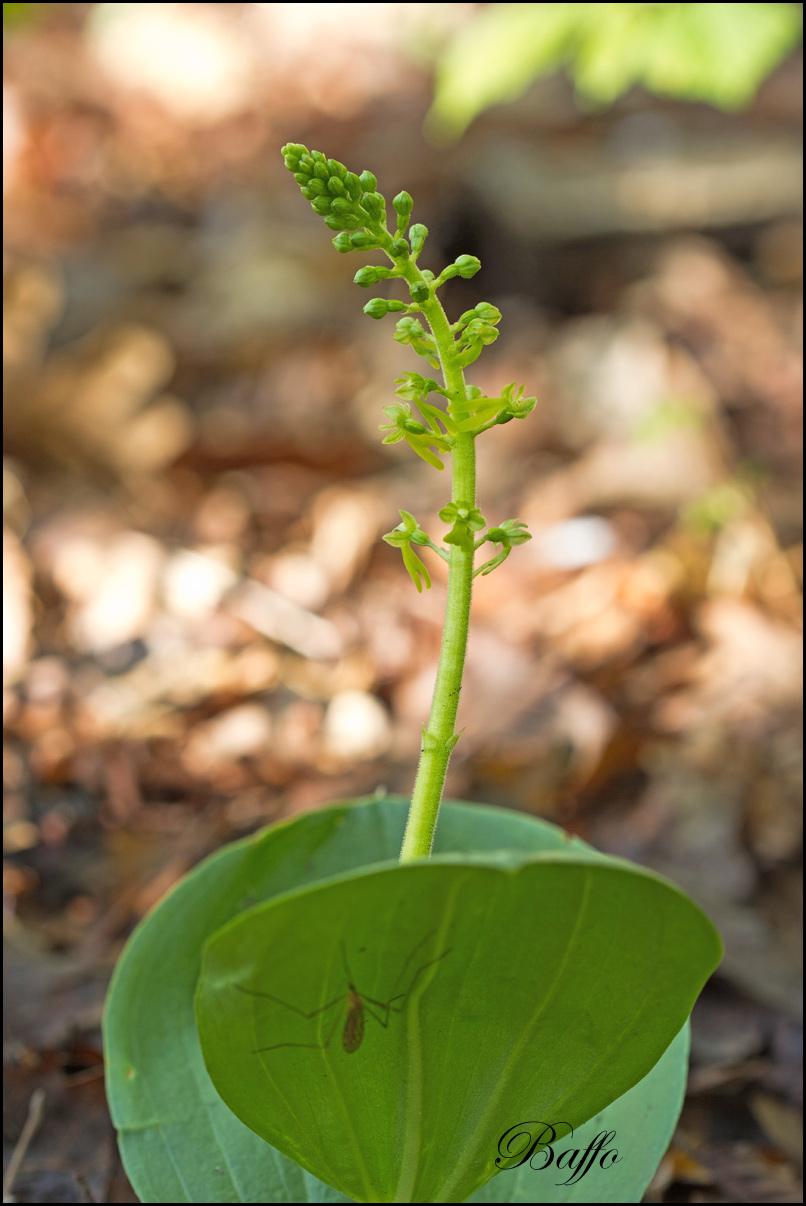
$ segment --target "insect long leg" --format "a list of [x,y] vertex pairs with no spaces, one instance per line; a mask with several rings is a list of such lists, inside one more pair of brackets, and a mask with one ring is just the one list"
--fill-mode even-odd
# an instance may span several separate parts
[[320,1008],[307,1012],[292,1004],[270,993],[251,989],[236,983],[235,987],[240,991],[245,994],[267,999],[284,1006],[304,1018],[309,1019],[329,1010],[338,1002],[344,1000],[344,991]]
[[[405,1001],[413,990],[421,974],[429,968],[439,962],[448,954],[452,948],[447,948],[438,956],[422,965],[415,973],[409,986],[405,991],[392,997],[384,1004],[392,1012],[401,1012],[405,1004]],[[392,1003],[396,1001],[400,1001],[399,1006]]]
[[[327,1049],[330,1045],[339,1023],[341,1015],[337,1013],[332,1027],[323,1043],[312,1044],[291,1042],[284,1042],[253,1050],[252,1054],[264,1053],[282,1048],[288,1047],[323,1050]],[[343,996],[337,999],[344,1000]],[[317,1012],[324,1012],[324,1009]]]
[[[365,1010],[385,1029],[388,1027],[390,1018],[388,1006],[384,1003],[377,1002],[370,998],[362,996],[362,1000]],[[377,1005],[382,1009],[386,1009],[386,1019],[384,1020],[376,1014],[367,1002],[372,1002],[372,1004]]]
[[[406,999],[410,994],[415,986],[420,975],[430,967],[439,962],[450,952],[451,948],[447,948],[441,954],[425,963],[417,969],[407,989],[400,993],[395,993],[384,1002],[370,997],[362,993],[363,1001],[387,1012],[387,1024],[389,1012],[401,1013]],[[437,930],[433,929],[422,939],[415,946],[405,961],[397,980],[401,980],[413,957],[434,934]],[[380,1021],[373,1012],[373,1017]],[[397,1005],[393,1002],[401,1002]]]
[[[440,962],[450,952],[448,948],[416,969],[407,988],[382,1001],[363,994],[356,988],[349,965],[346,943],[340,940],[340,953],[348,991],[343,991],[316,1009],[308,1011],[269,992],[253,989],[237,983],[234,987],[244,994],[267,1000],[286,1008],[306,1020],[321,1016],[338,1004],[347,1004],[347,1012],[342,1039],[342,1047],[347,1054],[353,1054],[361,1045],[364,1033],[364,1015],[365,1011],[385,1030],[389,1027],[391,1013],[401,1013],[405,1003],[423,973]],[[261,1054],[288,1047],[313,1050],[325,1050],[330,1046],[340,1021],[344,1017],[343,1009],[338,1009],[323,1043],[282,1042],[255,1049],[252,1054]],[[405,980],[417,955],[436,933],[436,928],[425,935],[408,954],[397,977],[396,985]]]
[[[431,939],[436,932],[435,927],[420,940],[410,952],[403,964],[398,975],[393,988],[405,978],[408,968],[421,948]],[[394,995],[389,999],[395,999]]]
[[348,985],[353,985],[353,980],[347,958],[346,947],[345,943],[342,939],[340,942],[340,948],[343,966]]

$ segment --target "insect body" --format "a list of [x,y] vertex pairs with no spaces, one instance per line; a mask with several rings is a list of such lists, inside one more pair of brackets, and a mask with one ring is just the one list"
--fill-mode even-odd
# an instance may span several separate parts
[[364,1010],[364,1004],[361,996],[351,984],[348,999],[348,1010],[342,1035],[342,1047],[346,1053],[351,1054],[358,1050],[363,1040],[365,1027]]
[[[236,985],[237,989],[246,994],[275,1002],[308,1020],[326,1013],[339,1004],[347,1006],[342,1035],[341,1044],[345,1054],[353,1054],[362,1046],[365,1030],[365,1013],[375,1019],[384,1030],[388,1028],[391,1015],[402,1011],[406,1001],[423,972],[440,961],[449,953],[449,949],[418,967],[407,988],[384,1001],[378,1000],[358,991],[351,974],[343,941],[340,950],[348,989],[315,1010],[307,1011],[270,993]],[[330,1046],[343,1013],[341,1009],[336,1015],[324,1041],[320,1043],[282,1042],[255,1049],[254,1055],[288,1047],[324,1050]],[[407,958],[397,981],[403,980],[415,956],[433,935],[432,930],[417,945]]]

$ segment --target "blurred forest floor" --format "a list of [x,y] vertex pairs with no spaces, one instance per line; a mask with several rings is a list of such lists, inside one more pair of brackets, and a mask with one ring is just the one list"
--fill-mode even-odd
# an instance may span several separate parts
[[[207,89],[132,82],[124,34],[101,25],[91,5],[44,5],[51,13],[12,31],[7,43],[4,559],[4,872],[7,963],[4,1144],[13,1151],[36,1090],[44,1090],[44,1114],[12,1186],[16,1201],[134,1201],[119,1163],[103,1096],[100,1018],[107,978],[131,928],[182,874],[226,841],[329,800],[410,789],[438,653],[446,574],[426,551],[435,586],[418,596],[396,551],[379,540],[406,507],[435,535],[447,483],[400,445],[382,448],[377,430],[398,373],[419,367],[385,324],[366,319],[352,277],[363,257],[339,257],[281,165],[279,146],[300,140],[377,177],[388,199],[405,186],[431,232],[423,263],[436,268],[463,251],[483,259],[479,277],[444,290],[451,316],[484,297],[503,309],[502,336],[469,375],[491,393],[515,378],[540,400],[534,416],[488,433],[479,443],[479,504],[490,523],[521,517],[535,537],[476,587],[466,681],[447,796],[519,808],[670,876],[704,906],[724,937],[727,957],[695,1009],[690,1091],[678,1132],[646,1201],[800,1202],[801,692],[801,229],[797,213],[801,59],[789,60],[741,115],[631,95],[605,113],[579,113],[566,82],[555,79],[477,121],[459,145],[441,150],[422,142],[430,74],[400,54],[393,16],[355,28],[282,26],[280,10],[352,6],[179,5],[244,67]],[[369,5],[369,10],[453,9],[456,21],[475,5]],[[259,9],[279,25],[242,37]]]

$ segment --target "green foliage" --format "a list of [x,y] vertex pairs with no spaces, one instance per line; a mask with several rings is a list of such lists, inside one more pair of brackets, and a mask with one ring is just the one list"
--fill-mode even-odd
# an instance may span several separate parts
[[466,24],[448,47],[438,67],[435,98],[427,123],[435,133],[457,137],[481,111],[493,104],[514,100],[537,78],[566,66],[580,95],[591,104],[610,104],[636,83],[662,95],[707,102],[728,110],[748,103],[767,74],[797,44],[802,24],[802,7],[795,3],[590,3],[492,4]]
[[[375,997],[398,975],[409,937],[416,941],[432,930],[439,916],[416,905],[409,922],[410,893],[385,898],[377,915],[369,915],[363,893],[389,875],[403,834],[408,800],[387,799],[332,806],[229,846],[196,868],[138,928],[115,972],[104,1020],[108,1094],[127,1173],[143,1202],[342,1202],[348,1200],[250,1129],[224,1105],[205,1066],[194,1011],[194,995],[206,938],[229,966],[226,990],[208,973],[199,990],[200,1012],[211,1002],[209,1025],[239,1069],[246,1062],[250,1084],[259,1076],[260,1129],[282,1125],[270,1104],[269,1054],[250,1057],[253,1027],[277,1026],[278,1041],[288,1040],[288,1025],[304,1027],[302,1019],[267,1002],[269,1017],[261,1016],[258,999],[237,993],[237,1004],[251,1014],[244,1033],[229,1012],[231,968],[240,982],[242,953],[267,980],[275,975],[273,945],[261,930],[251,951],[229,948],[220,927],[257,924],[263,902],[276,901],[276,920],[288,909],[310,909],[314,899],[299,890],[319,884],[351,901],[346,915],[313,910],[311,934],[286,912],[276,974],[285,979],[289,962],[300,969],[301,983],[287,986],[293,1003],[312,985],[315,997],[333,973],[335,992],[343,936],[357,987]],[[649,936],[662,914],[671,923],[660,945],[666,976],[681,977],[690,995],[718,955],[716,938],[697,910],[660,879],[595,854],[554,826],[515,813],[475,805],[445,804],[437,837],[434,887],[427,887],[429,905],[475,850],[481,856],[470,872],[504,885],[544,869],[555,878],[568,863],[572,876],[610,875],[630,890],[615,896],[594,928],[602,945],[585,942],[606,977],[587,981],[597,1000],[591,1018],[605,1005],[610,963],[616,978],[633,973],[615,951],[626,952],[626,934],[604,926],[615,910],[630,909],[631,891],[643,892],[639,919],[626,917],[627,933],[635,924]],[[491,946],[494,932],[488,892],[480,904],[470,883],[458,900],[473,910],[450,943],[453,947],[417,1000],[393,1016],[386,1031],[367,1016],[364,1043],[354,1054],[346,1054],[337,1040],[326,1050],[275,1051],[293,1067],[292,1083],[320,1072],[313,1101],[323,1106],[313,1134],[315,1144],[333,1092],[360,1067],[399,1060],[401,1041],[419,1026],[424,1059],[435,1045],[425,1037],[439,998],[470,967],[470,1000],[494,998],[485,1011],[471,1010],[482,1032],[493,1027],[499,1010],[516,1014],[524,1001],[512,980],[516,968],[529,967],[539,995],[547,991],[546,961],[559,949],[563,900],[575,896],[570,883],[531,926],[520,913],[501,938],[517,952],[510,964],[494,949],[468,959],[457,942],[476,944],[468,929],[480,906]],[[673,1132],[685,1080],[687,1044],[682,1032],[649,1072],[578,1131],[573,1145],[582,1147],[601,1130],[616,1128],[625,1159],[612,1170],[590,1172],[580,1186],[557,1186],[558,1178],[525,1167],[496,1176],[473,1196],[472,1201],[572,1202],[590,1200],[638,1203]],[[452,1171],[457,1163],[445,1128],[468,1125],[468,1114],[450,1103],[433,1134],[423,1131],[411,1141],[412,1168],[435,1176],[431,1153]],[[673,1000],[683,1001],[682,982],[654,1008],[651,995],[663,982],[651,976],[640,993],[651,1038],[632,1039],[644,1052],[675,1025]],[[538,1022],[541,1038],[525,1052],[528,1062],[544,1061],[558,1051],[567,1068],[569,1032],[557,1003]],[[373,1138],[364,1164],[355,1159],[356,1174],[377,1160],[396,1155],[394,1142],[384,1157]],[[516,1102],[501,1102],[500,1133],[518,1121]],[[695,926],[676,956],[668,950],[682,935],[674,926]],[[498,846],[520,854],[502,863],[487,853]],[[358,875],[355,899],[344,873],[372,866]],[[360,1130],[351,1134],[347,1157],[366,1140]],[[544,1070],[539,1093],[558,1091]],[[592,966],[572,964],[578,984]],[[455,1052],[462,1068],[473,1047]],[[340,1163],[346,1155],[333,1146],[330,1157]],[[386,1083],[380,1101],[395,1096]],[[363,1107],[349,1117],[357,1128]],[[383,1129],[371,1120],[370,1137]],[[424,1108],[437,1109],[439,1094]],[[405,931],[398,941],[395,918]],[[590,896],[588,912],[599,906]]]

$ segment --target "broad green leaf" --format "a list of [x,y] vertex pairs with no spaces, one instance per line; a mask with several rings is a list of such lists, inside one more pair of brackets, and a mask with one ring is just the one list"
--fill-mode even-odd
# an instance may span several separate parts
[[[203,943],[209,934],[248,905],[271,894],[354,865],[340,839],[344,808],[308,815],[305,826],[276,826],[259,836],[229,845],[192,872],[137,928],[118,963],[109,991],[103,1022],[107,1094],[125,1168],[141,1202],[327,1202],[344,1200],[253,1134],[223,1105],[204,1067],[192,1006]],[[372,845],[365,825],[353,836],[364,855]]]
[[247,1125],[319,1178],[358,1201],[463,1201],[495,1175],[500,1136],[527,1118],[578,1128],[639,1082],[653,1068],[685,1023],[698,993],[720,958],[719,938],[696,904],[653,873],[588,851],[568,849],[533,855],[511,851],[439,856],[416,864],[377,866],[269,900],[223,926],[206,945],[197,998],[197,1018],[206,1064],[220,1096]]
[[[136,929],[118,965],[110,989],[104,1023],[107,1091],[126,1170],[142,1202],[340,1202],[346,1199],[269,1146],[229,1111],[216,1093],[203,1062],[192,1006],[204,940],[224,923],[254,903],[303,884],[397,855],[401,844],[408,801],[390,798],[334,806],[270,828],[212,855],[181,882]],[[445,803],[434,843],[436,852],[490,850],[500,846],[527,851],[587,848],[552,825],[513,812],[481,806]],[[641,1155],[626,1167],[633,1179],[621,1198],[609,1199],[596,1190],[595,1200],[639,1201],[672,1134],[680,1105],[680,1091],[658,1079],[666,1061],[675,1055],[676,1043],[647,1077],[605,1111],[602,1124],[609,1126],[612,1112],[629,1106],[642,1129]],[[533,1194],[546,1192],[546,1174],[519,1170],[495,1178],[477,1194],[477,1200],[543,1201]],[[683,1051],[674,1062],[678,1086],[685,1079],[686,1063]],[[572,1201],[573,1186],[546,1200]],[[531,1176],[535,1189],[523,1189],[523,1178]]]
[[474,1203],[493,1202],[548,1203],[594,1202],[635,1203],[640,1201],[665,1152],[684,1099],[688,1064],[689,1028],[686,1024],[655,1066],[641,1082],[577,1130],[572,1140],[562,1140],[553,1147],[557,1156],[569,1149],[583,1151],[602,1134],[614,1133],[610,1145],[618,1151],[618,1163],[603,1168],[596,1160],[579,1178],[572,1178],[568,1168],[558,1171],[555,1162],[543,1169],[540,1158],[498,1175],[468,1200]]
[[[218,1097],[206,1070],[199,1045],[193,1003],[204,941],[221,925],[250,905],[284,891],[349,869],[396,856],[401,846],[408,801],[390,798],[335,806],[268,828],[257,835],[229,845],[196,868],[138,926],[119,961],[109,991],[104,1021],[107,1093],[126,1171],[142,1202],[328,1202],[345,1200],[264,1142],[233,1115]],[[490,849],[498,845],[527,850],[554,849],[567,844],[564,833],[554,826],[499,809],[449,803],[443,807],[436,842],[437,850]]]

